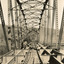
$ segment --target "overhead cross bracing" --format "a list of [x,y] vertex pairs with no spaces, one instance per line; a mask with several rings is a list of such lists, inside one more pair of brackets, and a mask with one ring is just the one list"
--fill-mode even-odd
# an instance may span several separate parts
[[[31,0],[27,1],[29,0],[24,1],[20,0],[17,0],[17,1],[20,6],[21,11],[23,15],[27,25],[33,27],[39,26],[37,27],[38,29],[41,22],[41,19],[44,11],[48,2],[48,0],[42,1],[44,0],[40,1],[36,0]],[[36,20],[36,24],[35,22]],[[30,21],[30,22],[29,23],[29,21]],[[31,24],[32,24],[32,25],[31,26]]]

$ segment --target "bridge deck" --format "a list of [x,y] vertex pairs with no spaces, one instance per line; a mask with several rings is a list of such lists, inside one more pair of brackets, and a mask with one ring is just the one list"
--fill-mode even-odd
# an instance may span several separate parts
[[[61,51],[61,55],[59,54],[57,55],[57,57],[55,57],[55,54],[56,52],[54,51],[54,54],[51,54],[52,51],[52,49],[47,49],[43,45],[40,44],[40,45],[37,46],[40,47],[40,48],[43,47],[42,49],[39,49],[37,48],[37,50],[36,49],[22,49],[22,50],[15,50],[15,51],[11,51],[10,53],[9,52],[3,56],[3,64],[6,63],[6,64],[41,64],[42,61],[43,64],[49,64],[50,63],[49,60],[50,60],[51,55],[53,56],[53,60],[54,60],[54,62],[59,62],[59,63],[63,63],[61,61],[64,58],[64,56]],[[57,53],[59,53],[58,51]],[[40,46],[41,45],[41,47]],[[9,60],[9,59],[11,59]],[[62,50],[61,50],[62,51]],[[64,50],[63,50],[64,51]],[[37,53],[38,52],[38,53]],[[59,61],[60,60],[60,61]]]

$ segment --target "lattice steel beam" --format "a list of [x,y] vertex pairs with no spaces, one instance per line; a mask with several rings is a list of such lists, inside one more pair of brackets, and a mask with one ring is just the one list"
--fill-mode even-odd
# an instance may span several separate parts
[[[54,25],[55,13],[55,8],[53,11],[52,18],[52,22],[51,33],[51,47],[52,45],[53,39],[53,35]],[[54,0],[53,5],[54,8],[55,6],[55,0]]]
[[10,4],[11,10],[10,10],[12,22],[12,26],[13,36],[14,40],[13,38],[14,41],[14,45],[15,43],[14,47],[16,50],[16,44],[15,33],[14,21],[13,16],[12,5],[12,0],[10,0]]
[[6,33],[5,22],[3,12],[1,2],[0,0],[0,15],[2,26],[3,31],[6,44],[7,49],[9,52],[9,46],[7,37]]
[[55,0],[55,11],[56,23],[56,35],[58,39],[59,30],[58,32],[58,0]]
[[[18,46],[20,49],[20,43],[19,32],[19,23],[18,18],[19,20],[18,14],[17,7],[16,8],[15,15],[15,20],[17,24],[17,29],[18,41]],[[15,1],[15,5],[16,7],[17,5],[17,4],[16,0]]]
[[62,37],[64,28],[64,8],[63,10],[63,14],[61,24],[59,35],[58,44],[58,50],[60,50]]

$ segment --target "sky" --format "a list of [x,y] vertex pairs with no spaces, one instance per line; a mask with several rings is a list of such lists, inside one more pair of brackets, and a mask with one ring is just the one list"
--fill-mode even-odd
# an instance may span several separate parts
[[[8,26],[8,0],[1,0],[3,9],[4,17],[6,26],[7,24]],[[60,26],[62,17],[62,13],[64,5],[64,0],[58,0],[58,23],[60,28]],[[0,20],[0,25],[1,23],[1,18]],[[11,0],[13,1],[15,0]],[[54,0],[50,0],[52,1]],[[52,2],[51,1],[51,3],[52,3]]]

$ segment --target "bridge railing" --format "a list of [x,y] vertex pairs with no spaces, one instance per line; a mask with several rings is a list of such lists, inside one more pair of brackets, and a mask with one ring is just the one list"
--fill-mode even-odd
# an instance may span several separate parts
[[4,59],[3,64],[13,64],[15,59],[14,56],[6,56],[8,57],[4,57]]
[[5,64],[13,64],[15,61],[15,56],[20,53],[21,50],[14,50],[16,51],[11,50],[11,51],[7,53],[2,56],[2,63]]
[[13,54],[14,56],[14,51],[13,50],[7,53],[2,56],[3,62],[1,63],[6,64],[7,64],[11,62],[14,57]]

